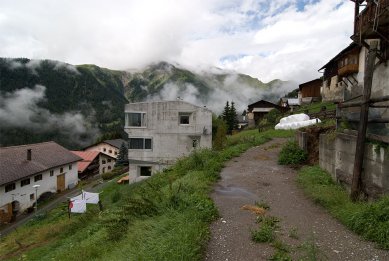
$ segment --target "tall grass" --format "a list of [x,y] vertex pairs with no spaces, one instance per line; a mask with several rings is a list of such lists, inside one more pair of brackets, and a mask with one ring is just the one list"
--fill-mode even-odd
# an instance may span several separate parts
[[[0,241],[0,258],[38,260],[198,260],[202,259],[205,247],[209,238],[209,225],[218,215],[217,210],[209,195],[212,186],[218,179],[224,162],[239,155],[250,147],[262,144],[269,140],[271,136],[291,136],[293,132],[287,131],[272,131],[260,133],[256,131],[240,133],[229,138],[227,147],[220,151],[215,151],[207,149],[196,151],[189,156],[181,159],[172,167],[151,177],[145,181],[130,185],[118,185],[115,181],[108,183],[101,193],[101,197],[104,207],[104,211],[99,211],[97,206],[88,206],[88,213],[80,215],[73,215],[69,220],[66,213],[66,206],[59,207],[47,214],[45,218],[30,222]],[[22,247],[15,242],[15,238],[22,243]]]
[[366,239],[377,243],[378,246],[384,249],[389,249],[389,197],[387,196],[375,202],[361,202],[353,203],[344,189],[333,181],[329,174],[316,165],[312,167],[303,167],[299,173],[298,181],[308,195],[317,203],[328,209],[331,214],[337,218],[344,224],[352,230]]

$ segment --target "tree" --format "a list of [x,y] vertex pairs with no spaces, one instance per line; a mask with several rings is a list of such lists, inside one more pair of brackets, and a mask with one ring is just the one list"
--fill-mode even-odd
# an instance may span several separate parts
[[213,141],[213,145],[214,149],[219,150],[223,149],[224,145],[226,141],[226,137],[227,131],[226,123],[224,121],[220,121],[217,127],[216,135],[215,136],[215,140]]
[[238,128],[238,124],[237,113],[235,107],[235,103],[232,101],[231,103],[229,119],[230,123],[229,121],[229,126],[231,131]]
[[118,156],[116,160],[115,167],[128,165],[128,150],[124,142],[121,145]]
[[230,109],[229,102],[227,101],[222,114],[222,118],[226,123],[228,120],[228,118],[230,113]]

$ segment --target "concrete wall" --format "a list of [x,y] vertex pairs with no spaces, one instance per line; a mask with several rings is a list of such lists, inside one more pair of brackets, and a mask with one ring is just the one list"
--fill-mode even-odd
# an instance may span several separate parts
[[[335,136],[322,134],[320,135],[319,156],[320,167],[328,171],[331,175],[333,179],[342,184],[349,190],[351,185],[354,162],[356,143],[356,136],[342,133],[340,133]],[[370,198],[376,198],[384,194],[389,194],[389,151],[372,144],[366,144],[364,161],[363,182],[365,185],[363,189],[364,193]]]
[[[35,202],[35,188],[32,187],[35,185],[41,185],[38,189],[38,197],[45,192],[51,192],[55,193],[57,190],[57,176],[65,173],[65,188],[71,188],[78,184],[78,179],[77,162],[50,169],[54,171],[53,176],[50,176],[50,170],[49,170],[30,176],[30,184],[25,186],[21,187],[21,180],[14,181],[16,189],[5,193],[5,185],[0,186],[0,207],[4,207],[3,206],[14,201],[18,201],[20,204],[20,212],[32,206]],[[38,175],[42,173],[42,179],[34,183],[34,176]],[[33,194],[34,199],[30,199],[30,194]],[[59,173],[62,166],[63,172]]]
[[[199,142],[197,148],[212,148],[212,112],[208,109],[203,107],[199,107],[183,101],[163,101],[159,102],[147,102],[126,104],[125,113],[134,112],[139,112],[146,113],[145,119],[146,123],[141,127],[134,127],[128,126],[127,120],[125,130],[129,138],[152,138],[152,149],[128,149],[128,155],[129,159],[153,162],[157,162],[161,165],[169,165],[174,163],[177,158],[190,154],[194,149],[192,140],[197,139]],[[180,124],[179,118],[182,113],[190,113],[189,124]],[[130,173],[136,177],[139,173],[130,166]]]

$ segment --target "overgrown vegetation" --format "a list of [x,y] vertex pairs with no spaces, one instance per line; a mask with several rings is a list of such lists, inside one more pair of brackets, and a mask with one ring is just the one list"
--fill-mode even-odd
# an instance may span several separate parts
[[288,141],[282,148],[279,155],[278,163],[282,165],[295,165],[304,163],[307,159],[307,153],[298,146],[297,142],[293,141]]
[[115,167],[112,171],[106,172],[102,174],[101,175],[102,179],[105,180],[109,180],[122,174],[127,171],[128,171],[128,168],[121,166],[117,167]]
[[389,197],[387,196],[375,202],[370,203],[366,202],[352,202],[347,193],[341,186],[333,181],[329,174],[316,165],[312,167],[303,167],[299,173],[298,181],[308,195],[317,203],[328,209],[331,214],[352,230],[366,239],[377,243],[378,246],[384,249],[389,249]]
[[258,125],[259,131],[263,131],[271,129],[274,129],[274,127],[280,120],[283,116],[283,115],[279,110],[275,109],[273,109],[263,117],[263,118],[259,123]]
[[66,203],[41,218],[30,222],[0,241],[0,259],[24,260],[199,260],[203,258],[204,249],[209,237],[209,224],[216,218],[218,214],[214,204],[208,195],[212,184],[219,178],[219,174],[224,162],[240,154],[248,148],[264,143],[272,137],[290,137],[293,132],[287,131],[271,131],[260,134],[255,130],[240,133],[229,138],[224,149],[219,151],[205,150],[197,151],[190,156],[179,160],[173,167],[161,172],[142,182],[130,185],[118,185],[115,181],[107,183],[100,195],[104,206],[104,211],[99,211],[98,206],[89,206],[86,214],[74,214],[68,220]]

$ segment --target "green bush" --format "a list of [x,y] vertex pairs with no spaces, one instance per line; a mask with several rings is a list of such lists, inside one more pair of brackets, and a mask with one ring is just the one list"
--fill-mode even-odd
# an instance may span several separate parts
[[294,165],[304,163],[307,159],[307,153],[298,146],[297,142],[293,141],[289,141],[283,146],[281,151],[279,155],[278,163],[282,165]]
[[124,168],[122,167],[117,167],[112,170],[113,171],[107,172],[102,174],[101,176],[103,180],[109,180],[124,173]]

